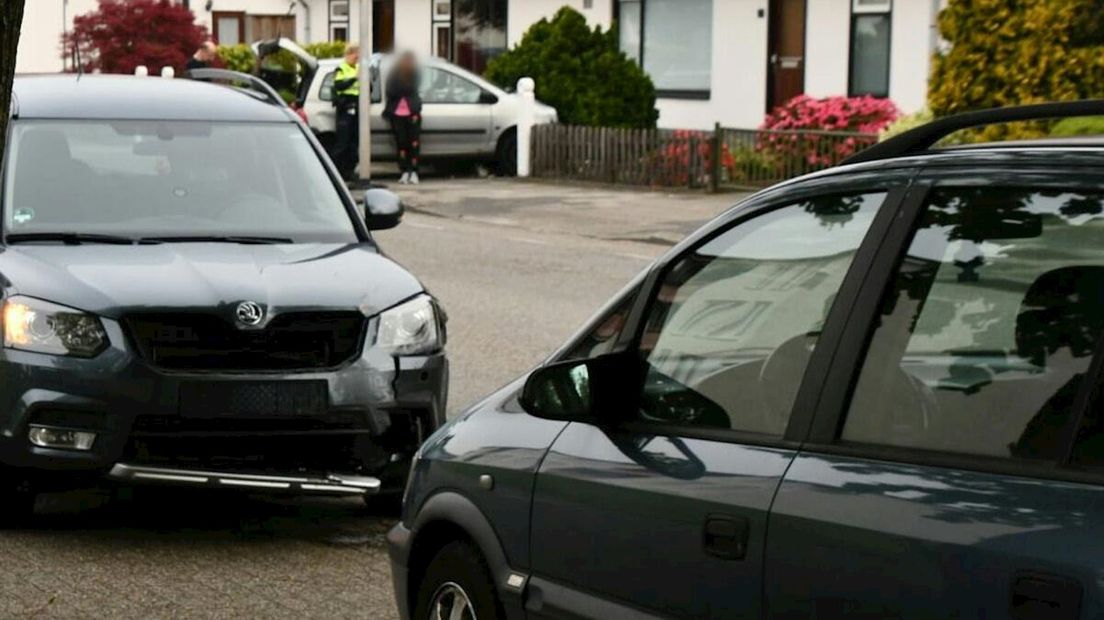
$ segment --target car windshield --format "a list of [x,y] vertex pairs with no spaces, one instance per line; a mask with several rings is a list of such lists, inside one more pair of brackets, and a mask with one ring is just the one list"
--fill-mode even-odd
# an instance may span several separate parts
[[357,242],[357,233],[336,187],[301,129],[293,123],[258,123],[122,120],[24,120],[14,123],[4,187],[3,223],[8,235],[57,233],[114,235],[131,238],[249,237],[311,242]]

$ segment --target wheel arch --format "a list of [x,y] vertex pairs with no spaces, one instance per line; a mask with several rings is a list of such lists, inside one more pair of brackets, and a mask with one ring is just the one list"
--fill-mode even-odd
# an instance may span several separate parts
[[408,609],[413,609],[417,596],[417,587],[426,571],[429,562],[441,548],[453,541],[463,540],[473,544],[483,557],[491,571],[496,590],[503,605],[508,609],[521,605],[520,591],[505,587],[512,571],[501,543],[489,520],[471,500],[455,491],[443,491],[426,500],[419,510],[411,529],[413,535],[408,563],[408,584],[406,589]]

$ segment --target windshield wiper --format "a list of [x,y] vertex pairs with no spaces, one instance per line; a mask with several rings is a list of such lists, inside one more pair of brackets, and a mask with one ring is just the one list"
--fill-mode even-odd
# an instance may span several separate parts
[[69,245],[76,245],[84,243],[94,243],[132,245],[140,241],[130,237],[106,234],[66,232],[29,232],[27,233],[10,233],[6,235],[5,239],[8,244],[27,242],[50,241],[57,241]]
[[256,236],[229,236],[207,235],[195,235],[185,236],[157,236],[140,238],[139,242],[169,243],[202,242],[236,243],[241,244],[271,244],[294,243],[291,238]]

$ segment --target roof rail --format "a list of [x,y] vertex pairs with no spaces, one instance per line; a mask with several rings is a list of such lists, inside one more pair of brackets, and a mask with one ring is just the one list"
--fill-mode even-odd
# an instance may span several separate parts
[[287,107],[286,103],[270,85],[259,77],[249,74],[224,69],[210,68],[196,68],[184,72],[180,77],[201,81],[210,81],[214,82],[221,81],[248,85],[247,89],[238,86],[237,90],[270,104],[280,107]]
[[1104,100],[1094,99],[996,108],[967,112],[941,118],[883,141],[859,152],[842,161],[841,165],[881,160],[922,153],[932,147],[942,139],[956,131],[980,126],[1011,122],[1089,116],[1104,116]]

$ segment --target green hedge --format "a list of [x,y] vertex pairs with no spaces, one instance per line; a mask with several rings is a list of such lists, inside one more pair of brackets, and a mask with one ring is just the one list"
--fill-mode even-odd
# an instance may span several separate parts
[[582,13],[563,6],[551,20],[543,19],[531,26],[517,46],[494,59],[485,70],[485,78],[504,88],[512,89],[521,77],[531,77],[535,80],[537,98],[556,108],[561,122],[576,125],[642,128],[654,127],[659,114],[655,107],[656,93],[652,81],[639,65],[620,51],[615,28],[604,32],[598,27],[591,29]]
[[[936,117],[971,110],[1041,102],[1077,100],[1104,96],[1104,0],[950,0],[938,19],[940,33],[950,46],[935,57],[928,96],[930,107]],[[1050,122],[1031,122],[991,126],[966,133],[968,138],[981,141],[1045,136],[1049,133]]]

